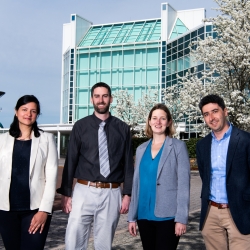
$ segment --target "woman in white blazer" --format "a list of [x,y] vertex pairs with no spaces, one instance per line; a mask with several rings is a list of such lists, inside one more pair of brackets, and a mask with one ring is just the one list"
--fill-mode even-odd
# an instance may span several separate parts
[[32,95],[25,95],[18,100],[15,109],[15,116],[8,132],[0,135],[0,231],[6,250],[35,250],[43,249],[44,247],[51,219],[51,215],[56,186],[58,163],[57,151],[54,139],[52,134],[46,133],[38,128],[36,120],[40,113],[40,105],[38,99]]
[[136,222],[137,222],[144,250],[173,250],[177,248],[178,243],[180,236],[186,232],[186,225],[188,220],[189,204],[190,170],[189,158],[186,146],[184,142],[173,138],[174,129],[170,112],[164,104],[157,104],[150,111],[146,124],[146,135],[151,139],[138,147],[136,153],[136,159],[131,200],[128,217],[130,234],[136,236]]

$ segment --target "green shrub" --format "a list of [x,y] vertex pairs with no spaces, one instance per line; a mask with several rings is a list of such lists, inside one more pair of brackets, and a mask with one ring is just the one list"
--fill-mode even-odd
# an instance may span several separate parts
[[202,138],[191,138],[187,141],[185,141],[186,143],[189,154],[189,157],[192,158],[196,158],[196,146],[197,142]]
[[140,145],[150,139],[146,137],[137,138],[139,137],[132,137],[132,143],[133,151],[133,155],[135,155],[137,147],[140,146]]

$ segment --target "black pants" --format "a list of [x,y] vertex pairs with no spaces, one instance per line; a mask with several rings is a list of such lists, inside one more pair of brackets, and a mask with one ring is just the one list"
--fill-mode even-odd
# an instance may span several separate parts
[[40,250],[44,249],[44,247],[49,228],[51,220],[52,215],[49,215],[46,222],[42,234],[39,230],[34,234],[29,234],[28,230],[30,226],[31,221],[34,215],[39,210],[25,211],[4,211],[0,210],[0,231],[3,241],[6,250]]
[[158,221],[138,220],[137,222],[143,247],[144,250],[175,250],[177,247],[179,240],[180,237],[175,235],[175,224],[174,219],[170,220],[162,221]]

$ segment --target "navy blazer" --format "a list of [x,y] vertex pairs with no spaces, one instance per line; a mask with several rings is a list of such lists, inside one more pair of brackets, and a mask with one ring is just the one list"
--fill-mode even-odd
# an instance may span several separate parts
[[[229,207],[233,219],[240,233],[245,234],[250,234],[250,134],[235,127],[233,127],[229,143],[226,162],[226,187]],[[198,142],[196,148],[198,167],[202,181],[201,204],[200,230],[202,230],[208,208],[210,191],[211,173],[211,150],[212,136],[211,133]]]

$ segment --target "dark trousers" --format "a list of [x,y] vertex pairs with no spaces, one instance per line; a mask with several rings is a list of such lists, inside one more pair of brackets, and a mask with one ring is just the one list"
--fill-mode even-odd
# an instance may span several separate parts
[[49,215],[46,222],[42,234],[39,230],[34,234],[29,234],[28,230],[30,226],[31,221],[34,215],[38,210],[26,211],[4,211],[0,210],[0,231],[3,241],[6,250],[40,250],[44,249],[44,247],[49,228],[51,220],[52,215]]
[[158,221],[138,220],[137,222],[143,247],[144,250],[175,250],[177,247],[179,240],[180,237],[175,235],[175,224],[174,219],[170,220],[162,221]]

